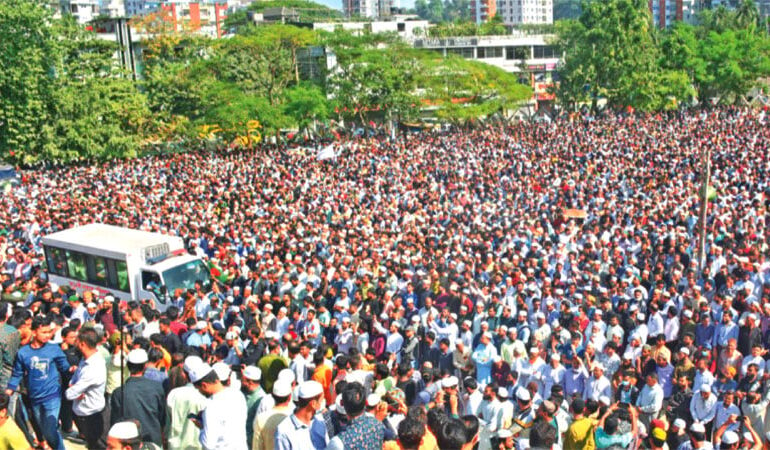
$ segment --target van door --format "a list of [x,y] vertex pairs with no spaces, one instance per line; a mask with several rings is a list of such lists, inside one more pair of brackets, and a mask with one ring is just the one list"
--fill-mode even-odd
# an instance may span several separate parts
[[166,309],[160,307],[159,302],[160,304],[159,298],[164,296],[159,295],[162,284],[160,274],[150,270],[142,270],[140,276],[141,280],[141,284],[137,290],[139,293],[139,300],[150,299],[154,300],[158,309],[161,310]]

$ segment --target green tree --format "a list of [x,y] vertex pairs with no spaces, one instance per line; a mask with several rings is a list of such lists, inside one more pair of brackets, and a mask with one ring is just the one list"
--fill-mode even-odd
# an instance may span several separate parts
[[494,66],[454,56],[444,58],[434,53],[421,53],[420,59],[422,68],[420,77],[417,81],[422,93],[423,102],[434,111],[435,117],[457,124],[464,124],[477,119],[512,110],[518,107],[522,101],[531,98],[532,92],[530,88],[519,83],[516,76]]
[[284,114],[293,121],[295,125],[302,129],[307,129],[316,121],[324,122],[329,119],[330,114],[329,103],[323,90],[318,86],[308,83],[302,83],[286,90],[285,95],[285,101],[283,107]]
[[149,113],[145,97],[138,92],[134,83],[119,70],[113,58],[116,45],[97,39],[94,33],[86,31],[69,16],[55,20],[46,6],[27,0],[0,0],[0,34],[3,44],[0,54],[0,135],[0,157],[29,163],[41,160],[67,161],[135,156],[141,147]]
[[685,72],[696,89],[700,100],[716,99],[722,102],[740,101],[747,92],[763,77],[770,75],[770,41],[764,31],[758,28],[756,6],[750,1],[743,1],[735,12],[720,8],[700,14],[701,25],[696,27],[680,24],[673,27],[664,35],[661,45],[662,54],[660,63],[662,67]]
[[429,20],[429,11],[428,4],[427,0],[415,0],[415,12],[421,19]]
[[444,10],[444,6],[442,0],[428,0],[428,15],[427,19],[435,23],[441,22],[443,20]]
[[466,21],[470,20],[470,0],[445,0],[443,10],[443,19],[445,22]]
[[[656,109],[661,106],[661,99],[672,96],[681,101],[691,96],[691,89],[673,93],[669,91],[672,86],[661,86],[659,80],[683,80],[680,73],[668,73],[659,66],[660,50],[654,38],[654,30],[646,0],[608,0],[600,2],[591,2],[583,5],[583,11],[579,19],[562,21],[557,24],[557,44],[564,53],[564,60],[559,70],[561,80],[556,91],[560,102],[569,108],[590,101],[595,109],[600,98],[605,98],[609,106],[616,108],[631,105],[644,109]],[[672,87],[687,88],[679,82]]]
[[55,54],[55,42],[47,29],[51,18],[48,12],[31,0],[0,0],[0,87],[0,158],[15,160],[22,159],[29,160],[42,153],[45,143],[40,140],[39,130],[51,119],[51,112],[48,107],[52,93],[53,69],[50,64],[51,59]]

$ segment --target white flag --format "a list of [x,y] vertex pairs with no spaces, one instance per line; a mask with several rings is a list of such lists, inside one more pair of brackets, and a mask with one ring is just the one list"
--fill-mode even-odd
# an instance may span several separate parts
[[336,157],[336,155],[332,144],[331,144],[326,147],[322,148],[320,152],[318,153],[317,158],[319,160],[323,160],[332,159]]

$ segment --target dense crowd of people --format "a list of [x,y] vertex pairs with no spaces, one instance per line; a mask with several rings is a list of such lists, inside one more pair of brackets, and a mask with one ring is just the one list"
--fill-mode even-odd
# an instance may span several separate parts
[[[766,223],[770,198],[770,131],[763,112],[725,108],[660,115],[579,115],[555,121],[384,137],[357,137],[334,142],[337,158],[319,162],[311,148],[289,145],[156,156],[127,161],[22,172],[22,181],[0,198],[0,360],[0,448],[63,449],[66,441],[82,441],[88,448],[249,449],[649,449],[770,448],[770,354],[770,264]],[[216,272],[212,283],[173,292],[163,308],[153,299],[121,301],[106,293],[55,285],[47,279],[41,236],[94,221],[182,237],[189,252],[210,261]],[[701,179],[706,155],[712,159],[703,261],[699,259]]]

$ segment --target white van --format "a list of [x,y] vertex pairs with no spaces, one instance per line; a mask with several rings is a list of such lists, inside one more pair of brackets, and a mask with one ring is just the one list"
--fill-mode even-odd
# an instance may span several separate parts
[[42,242],[44,246],[49,282],[71,287],[79,293],[96,290],[104,295],[112,294],[116,299],[139,301],[152,298],[161,312],[169,306],[167,299],[178,289],[193,289],[196,282],[201,282],[206,288],[210,283],[210,272],[208,267],[201,259],[186,252],[182,238],[102,224],[90,224],[54,233],[43,237]]

